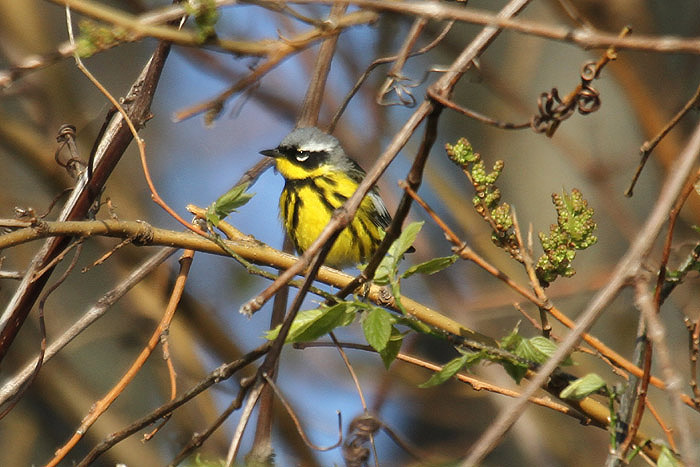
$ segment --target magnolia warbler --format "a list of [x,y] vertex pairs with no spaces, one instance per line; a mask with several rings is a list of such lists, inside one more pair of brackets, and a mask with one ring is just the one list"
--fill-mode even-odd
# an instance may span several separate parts
[[[287,232],[299,253],[303,253],[316,239],[328,223],[335,209],[339,208],[356,190],[367,173],[353,160],[347,156],[336,138],[315,127],[296,128],[284,138],[276,149],[260,151],[263,155],[275,158],[276,169],[285,178],[285,185],[280,197],[280,216]],[[391,218],[375,186],[364,198],[352,221],[338,236],[325,261],[327,265],[340,268],[367,262],[379,245],[390,222]]]

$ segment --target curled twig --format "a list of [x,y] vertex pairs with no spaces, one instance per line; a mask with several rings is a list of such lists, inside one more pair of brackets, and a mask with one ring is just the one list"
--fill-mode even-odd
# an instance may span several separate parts
[[[372,71],[379,65],[386,64],[398,59],[399,55],[384,57],[374,60],[367,68],[357,81],[351,90],[346,96],[331,120],[329,127],[329,132],[332,132],[347,106],[364,82],[368,79]],[[427,52],[438,45],[444,38],[454,25],[454,21],[449,21],[435,39],[425,46],[418,50],[409,54],[406,58],[410,58]]]
[[[64,124],[59,129],[56,140],[59,145],[56,150],[54,156],[56,163],[67,170],[72,179],[76,179],[79,175],[81,171],[85,169],[86,163],[80,158],[76,143],[75,145],[76,130],[75,126],[68,124]],[[61,156],[64,148],[68,149],[69,154],[68,158],[64,160]]]
[[[558,89],[553,87],[549,92],[542,93],[538,99],[538,113],[531,118],[530,126],[535,132],[544,133],[549,137],[553,136],[561,122],[569,118],[576,111],[583,115],[597,111],[601,104],[600,94],[591,84],[593,80],[597,79],[604,66],[610,61],[616,59],[616,52],[614,47],[609,47],[599,60],[586,62],[582,67],[580,75],[580,84],[562,100],[559,96]],[[624,37],[632,30],[626,26],[619,35],[620,39]]]

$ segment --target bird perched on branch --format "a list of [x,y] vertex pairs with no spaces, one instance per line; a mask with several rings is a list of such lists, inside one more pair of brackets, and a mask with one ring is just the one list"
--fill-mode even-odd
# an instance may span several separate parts
[[[296,128],[284,138],[276,149],[260,151],[264,155],[274,158],[277,171],[285,178],[285,185],[280,197],[280,214],[284,227],[299,253],[303,253],[316,239],[331,219],[333,212],[344,204],[347,199],[353,195],[366,173],[355,161],[346,155],[337,138],[314,127]],[[363,200],[352,221],[339,235],[325,260],[326,265],[339,268],[360,264],[369,260],[384,237],[384,230],[391,223],[391,218],[378,192],[374,186]]]

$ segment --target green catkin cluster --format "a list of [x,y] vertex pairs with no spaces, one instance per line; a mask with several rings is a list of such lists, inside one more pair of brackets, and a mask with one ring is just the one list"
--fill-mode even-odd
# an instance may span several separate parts
[[76,41],[76,51],[79,57],[83,58],[87,58],[103,50],[113,47],[122,42],[126,42],[132,39],[126,29],[114,26],[108,26],[88,20],[82,20],[79,24],[79,29],[80,33]]
[[592,218],[594,211],[590,208],[579,190],[573,189],[570,196],[565,193],[552,195],[553,203],[557,211],[557,225],[551,225],[549,234],[539,233],[540,241],[545,252],[538,260],[536,270],[538,278],[543,285],[547,285],[559,276],[568,277],[574,275],[575,271],[571,265],[577,250],[582,250],[591,246],[597,242],[597,238],[593,235],[596,225]]
[[200,0],[197,2],[189,2],[185,3],[185,11],[194,18],[199,42],[203,44],[216,37],[215,27],[220,17],[215,0]]
[[494,185],[503,171],[504,163],[500,160],[496,161],[491,171],[487,172],[486,166],[478,153],[474,152],[469,142],[464,138],[460,138],[455,145],[446,144],[446,150],[449,158],[463,170],[470,180],[474,188],[475,192],[472,202],[478,214],[490,223],[493,229],[492,240],[496,245],[506,250],[518,261],[523,261],[512,229],[513,223],[509,204],[501,202],[501,193],[499,188]]
[[[593,217],[593,212],[579,190],[573,189],[570,195],[566,193],[551,195],[557,212],[557,224],[551,226],[549,234],[538,233],[544,253],[538,260],[536,266],[536,274],[541,284],[546,287],[559,276],[570,277],[576,273],[571,264],[578,250],[586,249],[596,243],[597,238],[592,234],[596,227]],[[448,157],[463,170],[472,184],[476,193],[472,201],[476,210],[492,227],[492,242],[505,250],[517,261],[523,262],[520,248],[513,230],[513,220],[509,204],[501,201],[501,191],[494,185],[504,169],[504,163],[498,160],[494,165],[492,171],[488,172],[479,154],[473,151],[472,147],[465,138],[461,138],[455,145],[446,144]]]

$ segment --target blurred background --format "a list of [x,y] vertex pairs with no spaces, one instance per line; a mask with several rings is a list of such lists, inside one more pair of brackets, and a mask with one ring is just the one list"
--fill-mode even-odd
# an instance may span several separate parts
[[[490,166],[500,158],[506,166],[498,185],[524,228],[545,232],[556,219],[550,194],[578,187],[596,213],[598,244],[576,257],[574,278],[557,280],[547,291],[553,302],[573,320],[602,284],[635,235],[657,197],[664,175],[697,122],[697,110],[688,115],[655,149],[631,199],[623,196],[639,161],[639,146],[656,134],[692,96],[700,80],[699,56],[623,50],[594,83],[603,103],[598,112],[565,120],[552,139],[528,130],[501,130],[445,109],[440,120],[438,139],[430,156],[420,193],[469,245],[505,273],[527,286],[524,269],[491,243],[488,227],[471,208],[472,187],[445,156],[443,145],[464,135]],[[231,187],[260,157],[258,151],[275,147],[295,124],[318,46],[286,60],[250,90],[229,100],[219,118],[208,126],[200,116],[177,122],[173,114],[219,94],[260,62],[215,51],[174,46],[152,105],[153,117],[142,132],[154,181],[164,200],[186,218],[185,204],[208,205]],[[0,466],[44,464],[71,435],[93,403],[112,387],[144,346],[165,307],[178,265],[173,258],[111,308],[107,314],[45,365],[18,405],[0,423]],[[54,161],[58,128],[67,123],[76,126],[79,151],[86,158],[110,105],[78,70],[70,58],[15,80],[0,92],[0,217],[13,218],[15,206],[44,212],[55,197],[74,182]],[[431,373],[396,361],[387,372],[376,354],[348,351],[370,408],[406,441],[423,452],[449,459],[461,457],[508,401],[454,381],[429,389],[417,388]],[[229,259],[197,253],[169,338],[180,390],[188,388],[220,365],[261,344],[269,322],[270,304],[249,320],[238,313],[239,307],[268,284]],[[582,65],[603,52],[505,30],[457,86],[453,101],[496,119],[516,123],[527,122],[536,111],[538,96],[556,86],[563,97],[577,86]],[[283,352],[278,383],[314,444],[331,445],[337,438],[336,410],[342,412],[344,428],[363,411],[354,385],[336,349],[287,350]],[[513,305],[522,298],[474,265],[463,261],[434,276],[409,278],[402,285],[402,293],[486,334],[500,339],[519,323],[523,335],[538,334]],[[487,465],[600,465],[607,456],[609,434],[543,408],[532,406],[487,460]],[[126,246],[103,264],[80,273],[119,241],[110,238],[86,241],[77,268],[45,304],[48,340],[69,326],[154,249]],[[95,465],[166,465],[195,432],[206,429],[235,396],[239,385],[233,380],[217,385],[180,409],[157,435],[145,444],[136,435],[112,447]],[[628,24],[636,34],[700,37],[700,2],[687,0],[669,3],[659,0],[571,0],[582,16],[596,27],[615,34]],[[375,25],[354,27],[341,34],[319,122],[325,126],[354,83],[374,59],[398,52],[413,18],[385,13]],[[63,7],[48,2],[0,0],[0,72],[35,55],[49,55],[68,40]],[[375,97],[389,67],[379,66],[349,105],[335,132],[351,156],[367,170],[413,109],[375,104]],[[99,441],[168,400],[170,389],[165,365],[158,349],[134,381],[61,464],[77,462]],[[108,182],[104,196],[109,197],[120,220],[144,220],[158,227],[180,230],[181,226],[152,202],[133,144]],[[250,190],[256,196],[228,220],[239,229],[278,249],[283,244],[277,202],[284,181],[269,169]],[[250,40],[293,36],[310,26],[251,4],[223,8],[215,30],[220,37]],[[123,97],[155,47],[155,40],[147,39],[99,53],[84,63],[112,94]],[[417,86],[409,90],[419,103],[441,67],[449,65],[482,27],[457,23],[436,49],[408,61],[403,73]],[[682,318],[698,319],[698,279],[694,274],[666,301],[661,314],[687,392],[687,332]],[[639,318],[628,290],[604,313],[590,332],[624,356],[631,356]],[[278,465],[341,465],[341,449],[318,453],[305,446],[282,411],[274,431]],[[37,354],[40,340],[35,309],[0,367],[0,383]],[[450,254],[450,244],[420,208],[414,208],[408,219],[427,221],[407,265]],[[396,182],[405,177],[420,142],[421,128],[378,183],[391,212],[402,194]],[[690,226],[698,223],[698,198],[693,194],[676,228],[671,268],[686,256],[698,238]],[[456,355],[447,343],[427,337],[407,341],[403,350],[441,364]],[[552,25],[574,25],[558,1],[533,2],[520,17]],[[203,460],[224,458],[239,414],[235,413],[198,452]],[[409,465],[415,460],[383,434],[376,436],[379,465]],[[35,242],[3,252],[2,270],[23,271],[40,245]],[[575,375],[596,371],[613,386],[622,380],[597,358],[577,352]],[[101,2],[137,14],[168,3],[128,0]],[[516,387],[500,367],[480,366],[474,372],[497,385]],[[665,420],[670,419],[667,395],[651,388],[650,398]],[[365,342],[359,325],[338,331],[339,340]],[[435,38],[444,25],[431,22],[419,41],[419,47]],[[8,303],[18,281],[0,282],[0,303]],[[507,2],[469,1],[467,7],[496,11]],[[329,8],[311,5],[296,9],[323,19]],[[657,425],[646,420],[642,428],[656,438],[664,435]],[[700,430],[698,413],[688,414],[695,430]],[[533,318],[539,312],[530,303],[521,305]],[[311,297],[304,308],[314,308],[318,300]],[[554,334],[562,337],[564,330],[555,323]]]

